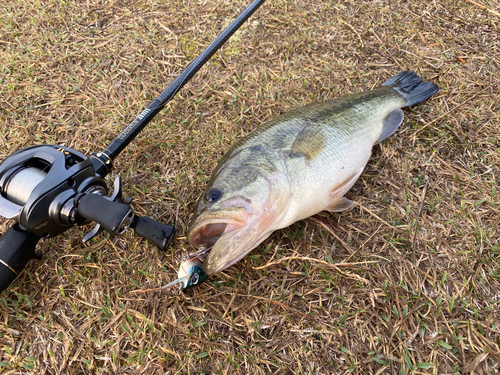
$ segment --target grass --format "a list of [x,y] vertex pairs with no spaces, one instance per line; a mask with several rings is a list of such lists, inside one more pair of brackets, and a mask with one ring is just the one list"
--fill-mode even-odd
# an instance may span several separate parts
[[[39,244],[45,258],[31,262],[13,285],[0,296],[0,374],[203,374],[306,374],[433,374],[498,373],[500,365],[499,173],[500,105],[500,22],[495,1],[334,2],[305,0],[294,2],[268,1],[172,101],[116,161],[114,174],[122,174],[125,195],[133,197],[136,212],[178,227],[178,238],[169,250],[162,252],[130,232],[115,239],[102,235],[84,245],[80,239],[91,227],[76,228]],[[171,2],[148,0],[127,2],[6,0],[0,6],[0,161],[19,149],[41,143],[61,144],[87,154],[104,148],[248,3],[211,1]],[[194,290],[133,295],[132,290],[158,287],[174,279],[181,257],[195,249],[185,243],[184,234],[197,200],[218,160],[232,143],[269,118],[312,101],[323,101],[374,87],[400,71],[411,69],[442,88],[430,101],[405,110],[405,120],[398,133],[374,148],[371,162],[347,196],[359,204],[351,211],[340,214],[323,213],[277,232],[249,256]],[[2,219],[0,226],[3,232],[11,223]]]

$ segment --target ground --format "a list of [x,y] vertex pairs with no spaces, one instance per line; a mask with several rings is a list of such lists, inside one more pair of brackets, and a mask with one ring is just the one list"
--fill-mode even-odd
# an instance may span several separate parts
[[[494,374],[500,370],[499,172],[500,137],[500,4],[495,0],[273,1],[266,2],[117,159],[108,183],[119,173],[136,212],[177,227],[177,240],[164,252],[130,232],[118,237],[100,236],[83,245],[82,238],[93,226],[78,227],[40,243],[43,260],[33,261],[0,298],[0,374],[292,374]],[[89,155],[104,148],[249,4],[241,1],[86,0],[72,1],[5,0],[0,6],[0,161],[23,147],[45,143],[67,146]],[[338,214],[322,213],[277,232],[240,262],[196,288],[134,294],[136,290],[160,287],[176,277],[181,257],[196,250],[185,242],[185,232],[197,201],[217,163],[230,145],[266,120],[313,101],[322,101],[373,88],[401,71],[410,69],[441,87],[439,93],[426,102],[405,110],[405,122],[393,136],[374,148],[371,161],[347,196],[358,204],[350,211]],[[2,233],[13,223],[3,220],[0,227]]]

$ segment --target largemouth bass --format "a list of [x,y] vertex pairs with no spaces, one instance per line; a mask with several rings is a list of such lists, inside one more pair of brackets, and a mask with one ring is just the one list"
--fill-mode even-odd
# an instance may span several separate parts
[[382,141],[396,131],[404,117],[401,108],[414,105],[429,98],[439,90],[433,82],[424,82],[412,71],[405,71],[390,79],[374,90],[359,93],[319,104],[311,104],[278,117],[264,124],[240,140],[229,149],[216,168],[205,192],[199,202],[187,233],[187,241],[195,246],[204,246],[211,249],[203,263],[203,272],[209,276],[215,274],[237,262],[274,232],[295,222],[325,210],[337,212],[349,209],[354,203],[343,196],[360,176],[370,157],[373,145]]

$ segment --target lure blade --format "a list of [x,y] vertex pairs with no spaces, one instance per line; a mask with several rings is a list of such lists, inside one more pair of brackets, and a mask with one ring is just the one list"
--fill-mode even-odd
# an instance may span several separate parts
[[161,289],[165,289],[177,284],[182,283],[183,288],[185,288],[188,280],[189,279],[187,276],[183,276],[161,287]]

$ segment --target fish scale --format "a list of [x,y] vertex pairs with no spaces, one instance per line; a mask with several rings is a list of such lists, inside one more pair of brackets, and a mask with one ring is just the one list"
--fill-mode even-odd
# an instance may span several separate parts
[[188,230],[187,240],[195,246],[212,246],[203,263],[203,272],[209,276],[221,271],[238,261],[275,231],[324,210],[336,212],[350,208],[355,203],[343,197],[360,176],[370,157],[373,145],[382,141],[396,131],[404,117],[401,108],[418,103],[428,98],[439,90],[432,82],[423,82],[412,70],[398,74],[373,90],[355,94],[323,103],[311,104],[282,115],[265,123],[232,146],[218,164],[207,187],[207,191],[201,198]]

